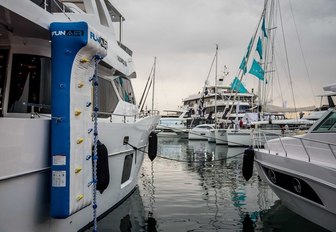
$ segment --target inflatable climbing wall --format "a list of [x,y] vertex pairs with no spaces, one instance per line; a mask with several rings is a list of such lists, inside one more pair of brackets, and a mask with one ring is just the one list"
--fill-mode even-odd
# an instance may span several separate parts
[[106,56],[107,50],[107,40],[101,36],[85,22],[71,22],[67,23],[54,23],[50,24],[51,40],[52,68],[52,108],[51,141],[52,182],[51,191],[51,216],[57,218],[65,218],[79,210],[91,204],[92,200],[92,161],[91,157],[92,151],[93,125],[91,114],[92,112],[92,83],[91,81],[95,71],[95,58]]

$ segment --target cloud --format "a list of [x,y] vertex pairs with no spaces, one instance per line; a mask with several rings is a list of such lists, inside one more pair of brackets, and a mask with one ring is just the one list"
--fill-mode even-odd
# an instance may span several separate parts
[[[230,72],[229,78],[233,78],[236,73],[242,57],[246,51],[247,45],[255,30],[262,11],[264,0],[235,0],[142,0],[114,0],[117,8],[121,10],[126,18],[124,25],[124,35],[123,42],[134,51],[134,58],[137,68],[138,78],[134,81],[136,93],[140,96],[155,56],[158,58],[157,77],[157,104],[162,109],[176,107],[181,104],[181,99],[193,93],[197,93],[203,87],[215,50],[215,44],[219,44],[219,73],[223,71],[223,66],[227,65]],[[334,43],[336,35],[336,1],[332,0],[289,0],[280,2],[288,56],[293,80],[294,91],[299,99],[298,104],[308,104],[315,101],[311,89],[316,93],[322,93],[322,85],[334,82],[334,74],[336,47]],[[277,60],[277,69],[284,96],[288,98],[289,106],[291,93],[288,77],[285,71],[287,66],[285,52],[280,56],[278,51]],[[283,48],[282,29],[278,18],[276,33],[279,38],[276,44],[279,48]],[[247,89],[256,88],[257,82],[254,80],[246,79]],[[308,81],[303,58],[306,62],[311,81]],[[280,86],[273,86],[276,90],[274,95],[280,96]],[[302,57],[301,48],[302,46],[304,58]],[[230,84],[230,79],[225,81]],[[294,24],[292,12],[295,20]]]

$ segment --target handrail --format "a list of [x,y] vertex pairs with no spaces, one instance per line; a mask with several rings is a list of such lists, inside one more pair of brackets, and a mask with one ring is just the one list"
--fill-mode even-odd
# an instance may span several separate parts
[[[271,152],[271,150],[267,142],[266,136],[266,132],[268,134],[275,135],[278,137],[279,141],[284,152],[286,157],[288,156],[288,152],[285,147],[285,145],[282,140],[283,140],[284,137],[282,135],[275,133],[265,131],[261,130],[258,130],[258,132],[253,132],[252,139],[255,141],[254,144],[258,144],[258,149],[260,148],[261,142],[260,137],[262,136],[258,133],[262,133],[264,137],[265,141],[266,146],[267,144],[267,148],[269,155]],[[311,162],[311,157],[308,151],[310,151],[309,150],[305,144],[304,141],[306,141],[327,145],[330,151],[335,159],[336,161],[336,155],[332,147],[333,146],[335,146],[336,148],[336,144],[308,138],[305,138],[293,136],[286,136],[290,138],[299,140],[302,146],[308,159],[308,162]],[[256,134],[259,137],[257,138],[256,139]]]
[[[292,136],[284,136],[287,137],[296,139],[300,139],[312,142],[315,142],[327,145],[329,145],[329,144],[333,146],[336,146],[336,144],[334,143],[330,143],[318,140],[308,138],[304,138]],[[277,133],[266,131],[268,130],[261,130],[259,129],[257,130],[263,133],[271,134],[272,135],[276,135],[281,137],[285,137]]]
[[[141,118],[148,116],[155,116],[159,115],[159,111],[157,110],[151,110],[147,112],[142,112],[134,114],[120,114],[108,112],[98,111],[98,115],[106,115],[108,119],[109,116],[110,118],[110,122],[112,122],[112,116],[118,116],[123,117],[123,122],[126,123],[126,118],[134,118],[134,122],[136,122],[137,115],[140,119]],[[92,116],[93,118],[93,113]]]
[[58,0],[30,0],[37,5],[50,13],[68,13],[72,12],[69,7],[68,7]]

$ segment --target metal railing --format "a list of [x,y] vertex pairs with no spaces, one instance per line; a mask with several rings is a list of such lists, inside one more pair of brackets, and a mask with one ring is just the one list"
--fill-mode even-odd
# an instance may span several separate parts
[[[258,132],[254,132],[252,133],[253,141],[253,146],[259,150],[263,147],[267,150],[270,155],[271,151],[270,147],[268,143],[267,134],[272,136],[272,139],[278,139],[279,143],[280,144],[282,149],[285,154],[285,157],[288,157],[289,150],[287,148],[286,150],[286,145],[292,145],[301,146],[306,156],[307,156],[308,162],[311,162],[311,155],[308,146],[304,143],[307,142],[316,143],[324,146],[324,144],[333,156],[336,161],[336,154],[333,148],[334,146],[336,149],[336,144],[313,139],[294,136],[285,136],[281,134],[274,133],[261,130],[256,131]],[[299,141],[298,143],[285,144],[283,140],[286,138],[291,138],[291,139]],[[264,141],[260,139],[262,135]],[[324,147],[320,147],[321,150]]]
[[30,0],[34,3],[44,9],[50,13],[68,13],[73,12],[68,7],[64,5],[61,1],[57,0]]
[[[100,111],[96,112],[98,113],[98,117],[109,118],[110,118],[110,122],[113,122],[113,116],[121,117],[124,119],[122,120],[125,124],[126,123],[128,118],[134,119],[133,120],[135,123],[137,119],[138,118],[142,118],[150,116],[155,116],[159,115],[159,111],[157,110],[149,110],[151,111],[141,112],[140,113],[125,115],[127,114],[119,114],[108,112],[104,112]],[[93,119],[93,115],[92,113],[92,117]]]

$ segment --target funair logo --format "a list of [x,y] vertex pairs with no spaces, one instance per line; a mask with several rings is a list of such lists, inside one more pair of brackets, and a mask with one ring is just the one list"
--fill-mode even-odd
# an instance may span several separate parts
[[90,39],[92,39],[100,44],[102,48],[103,47],[105,49],[107,49],[108,44],[106,40],[101,37],[96,36],[93,32],[90,32]]
[[52,36],[82,36],[84,35],[84,31],[82,30],[65,30],[63,31],[52,31]]

